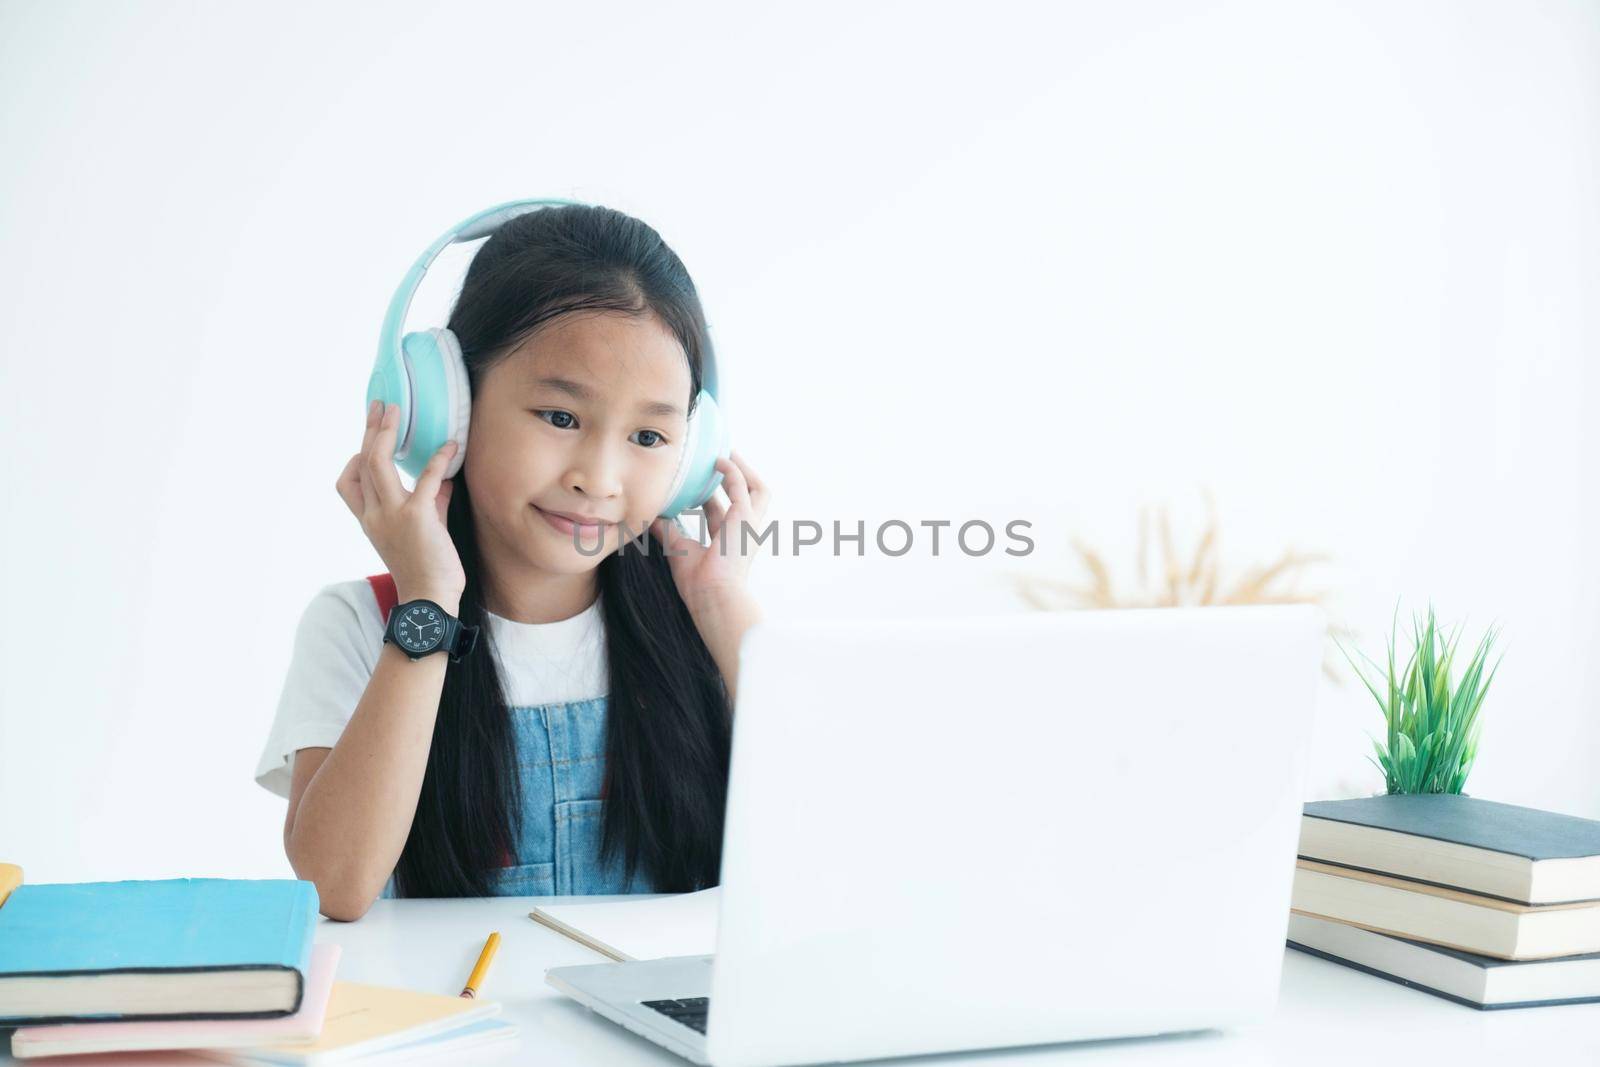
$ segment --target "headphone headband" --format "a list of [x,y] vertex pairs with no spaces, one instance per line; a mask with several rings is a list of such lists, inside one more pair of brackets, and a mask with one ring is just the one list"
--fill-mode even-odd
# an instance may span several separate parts
[[[489,236],[505,223],[512,219],[547,206],[578,205],[580,201],[557,198],[539,198],[509,201],[477,212],[441,235],[418,258],[402,280],[390,301],[381,329],[378,353],[380,363],[389,355],[400,361],[402,328],[412,300],[432,262],[450,245]],[[715,357],[709,339],[709,324],[707,324],[708,342],[702,369],[702,388],[720,402],[720,394]]]
[[386,311],[380,336],[378,357],[380,361],[388,357],[400,358],[401,331],[411,302],[429,267],[442,251],[452,244],[486,236],[510,219],[548,205],[577,203],[569,200],[549,199],[528,199],[506,202],[476,213],[447,231],[426,248],[404,277],[394,294]]

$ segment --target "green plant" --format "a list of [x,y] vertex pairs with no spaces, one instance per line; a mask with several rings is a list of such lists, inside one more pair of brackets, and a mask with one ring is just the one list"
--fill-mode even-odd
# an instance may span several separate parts
[[[1430,603],[1425,624],[1413,616],[1414,648],[1401,673],[1396,673],[1395,630],[1390,631],[1385,695],[1380,693],[1339,641],[1339,648],[1383,710],[1387,726],[1387,746],[1371,739],[1378,758],[1374,762],[1384,774],[1387,793],[1459,793],[1475,760],[1480,729],[1479,710],[1504,654],[1484,678],[1484,662],[1496,636],[1493,626],[1485,634],[1458,681],[1452,681],[1451,670],[1460,628],[1447,642],[1438,630]],[[1382,668],[1363,654],[1361,658],[1382,674]]]

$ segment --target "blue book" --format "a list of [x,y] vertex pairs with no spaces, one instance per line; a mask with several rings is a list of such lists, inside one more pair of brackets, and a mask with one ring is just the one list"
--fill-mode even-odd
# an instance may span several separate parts
[[1305,803],[1298,852],[1302,858],[1398,877],[1531,906],[1600,902],[1600,821],[1456,794],[1397,794]]
[[313,882],[291,879],[247,880],[203,879],[25,884],[14,890],[0,911],[0,1026],[101,1020],[261,1018],[289,1015],[300,1008],[320,904]]

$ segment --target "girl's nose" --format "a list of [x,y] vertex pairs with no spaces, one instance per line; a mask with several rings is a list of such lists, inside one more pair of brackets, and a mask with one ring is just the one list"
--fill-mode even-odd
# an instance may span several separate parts
[[612,449],[602,445],[583,451],[577,456],[565,479],[568,487],[592,499],[601,500],[613,498],[621,493],[620,459]]
[[586,497],[597,500],[611,499],[617,496],[620,491],[613,483],[592,481],[579,476],[574,476],[568,480],[569,487]]

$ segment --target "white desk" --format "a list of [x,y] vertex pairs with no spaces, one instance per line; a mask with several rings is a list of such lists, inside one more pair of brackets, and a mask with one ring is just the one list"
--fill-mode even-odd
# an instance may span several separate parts
[[[1284,1065],[1346,1067],[1367,1062],[1443,1065],[1534,1063],[1543,1065],[1600,1063],[1600,1004],[1481,1012],[1286,948],[1279,1007],[1271,1022],[1239,1031],[1058,1045],[872,1062],[897,1065],[973,1063],[1088,1066],[1141,1064]],[[451,994],[458,994],[490,930],[500,930],[503,940],[482,994],[503,1003],[503,1016],[518,1023],[522,1031],[517,1043],[453,1063],[626,1067],[633,1064],[681,1067],[686,1062],[563,997],[543,981],[546,967],[606,961],[604,957],[526,918],[533,905],[556,901],[597,901],[611,898],[490,898],[451,900],[378,900],[362,919],[351,924],[320,920],[316,939],[344,946],[337,978]]]
[[[1438,1065],[1536,1063],[1600,1063],[1600,1004],[1481,1012],[1286,948],[1280,1002],[1274,1020],[1251,1030],[1053,1046],[882,1062],[948,1065],[958,1062],[1100,1065],[1116,1064],[1351,1065],[1370,1061]],[[555,898],[499,898],[454,900],[379,900],[358,923],[321,922],[317,937],[345,947],[338,975],[347,980],[401,985],[441,993],[458,993],[489,931],[499,929],[503,939],[484,991],[523,1029],[517,1046],[491,1052],[475,1062],[620,1067],[633,1064],[681,1067],[686,1062],[567,999],[543,982],[546,967],[578,963],[605,962],[606,958],[525,917],[533,906]]]

